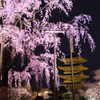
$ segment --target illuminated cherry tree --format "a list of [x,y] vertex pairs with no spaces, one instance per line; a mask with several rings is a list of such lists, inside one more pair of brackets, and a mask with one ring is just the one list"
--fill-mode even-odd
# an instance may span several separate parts
[[[89,28],[85,25],[88,23],[92,20],[91,16],[83,14],[74,17],[73,20],[68,22],[69,23],[58,22],[54,23],[49,22],[49,21],[52,16],[52,11],[58,9],[63,12],[68,16],[73,6],[73,2],[70,0],[0,0],[0,19],[1,17],[0,34],[1,54],[2,61],[1,64],[1,73],[2,77],[3,85],[7,85],[7,81],[10,86],[13,84],[11,84],[13,79],[15,80],[15,86],[21,86],[21,82],[25,80],[27,83],[27,85],[30,85],[31,74],[32,75],[34,74],[36,81],[40,80],[41,82],[44,77],[46,78],[47,87],[48,86],[49,88],[50,77],[51,73],[53,76],[54,58],[54,54],[50,51],[54,46],[54,41],[53,36],[50,32],[46,33],[46,31],[53,31],[60,30],[58,31],[63,31],[65,32],[61,34],[63,34],[68,38],[70,37],[70,33],[73,36],[74,46],[79,49],[79,55],[82,51],[81,49],[81,45],[80,41],[82,37],[84,44],[86,39],[88,39],[88,43],[90,44],[91,51],[95,50],[95,45],[94,41],[91,36],[88,32]],[[20,67],[25,66],[25,69],[21,72],[17,72],[11,69],[13,66],[14,61],[19,54],[22,62]],[[60,38],[56,33],[56,38],[57,44],[56,42],[57,59],[60,55],[62,58],[66,56],[65,55],[61,50],[59,47],[61,44]],[[7,53],[5,52],[9,52],[11,56],[11,60],[10,64],[4,64],[6,60],[5,61],[6,57],[2,56],[3,55]],[[38,46],[41,46],[43,49],[45,51],[38,54],[35,53]],[[27,65],[24,64],[25,57],[27,57],[28,61]],[[58,69],[56,69],[57,75],[58,77]],[[44,72],[45,73],[45,77],[44,74]]]

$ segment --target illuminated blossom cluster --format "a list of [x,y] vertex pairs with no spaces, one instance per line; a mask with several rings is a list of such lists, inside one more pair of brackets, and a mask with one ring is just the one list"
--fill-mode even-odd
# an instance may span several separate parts
[[[90,47],[92,51],[95,49],[95,45],[94,41],[88,32],[89,28],[85,25],[91,21],[91,16],[83,14],[74,17],[72,21],[70,21],[67,23],[60,22],[54,23],[50,23],[49,20],[51,16],[52,18],[52,11],[56,9],[58,9],[63,12],[68,16],[69,11],[71,11],[73,4],[71,0],[0,0],[0,13],[1,21],[2,21],[0,25],[0,41],[1,45],[2,43],[4,44],[3,48],[5,48],[6,47],[9,51],[10,49],[8,48],[12,47],[10,52],[12,58],[18,55],[19,54],[21,58],[22,62],[21,66],[24,66],[24,62],[25,56],[27,56],[28,62],[26,66],[25,65],[25,70],[21,72],[11,71],[10,69],[8,79],[9,86],[12,81],[11,79],[15,79],[15,86],[21,86],[21,82],[25,79],[27,83],[29,86],[29,81],[32,75],[36,76],[35,77],[36,82],[37,81],[39,80],[42,84],[42,80],[45,76],[46,82],[48,87],[50,87],[50,75],[54,73],[53,69],[54,65],[54,56],[52,51],[51,53],[51,49],[54,48],[54,34],[46,31],[55,31],[57,30],[60,31],[64,31],[62,34],[69,38],[71,34],[73,37],[74,42],[74,46],[78,48],[79,50],[79,55],[82,51],[81,48],[81,44],[80,42],[82,37],[84,43],[86,38],[87,38],[90,45]],[[57,58],[60,56],[64,57],[66,55],[61,50],[59,47],[61,44],[61,40],[57,32],[56,37],[56,44]],[[42,46],[44,50],[44,53],[41,53],[37,55],[35,54],[37,46]],[[57,79],[58,77],[58,69],[56,69]],[[38,17],[37,18],[37,13],[39,13]],[[32,70],[31,71],[31,72],[28,71]],[[45,71],[45,75],[44,74]]]
[[84,88],[79,90],[79,95],[80,97],[84,97],[84,99],[89,100],[100,100],[100,86],[99,82],[89,83],[90,82],[84,84]]
[[[61,11],[62,11],[68,16],[69,15],[69,11],[71,11],[73,6],[73,4],[71,0],[45,0],[43,1],[49,5],[46,6],[48,6],[46,10],[45,16],[43,20],[45,20],[43,21],[49,20],[49,16],[53,16],[51,14],[52,10],[57,9],[57,8]],[[65,5],[65,6],[64,7],[64,5]]]
[[94,76],[93,79],[97,80],[95,81],[100,81],[100,69],[96,70],[93,71]]
[[[22,15],[25,14],[29,17],[31,17],[35,14],[32,13],[35,13],[35,10],[38,10],[41,4],[40,0],[0,0],[3,2],[2,7],[0,10],[1,14],[0,12],[0,16],[3,16],[4,18],[4,22],[8,24],[11,23],[12,23],[16,20],[14,19],[21,18]],[[32,8],[32,10],[33,11],[28,11],[31,10]],[[32,7],[33,8],[34,8],[33,10]]]
[[87,97],[87,100],[100,100],[100,76],[99,78],[100,74],[100,69],[96,70],[94,70],[93,73],[94,74],[93,79],[96,81],[91,83],[89,82],[87,82],[83,83],[83,88],[81,89],[79,89],[79,93],[80,97],[84,97],[86,99]]
[[21,83],[24,81],[28,82],[27,83],[27,86],[30,86],[30,81],[31,77],[30,73],[26,72],[27,71],[17,72],[11,69],[9,70],[8,79],[8,83],[11,88],[13,81],[14,80],[15,81],[14,84],[15,82],[14,86],[17,87],[21,87]]
[[[16,52],[14,53],[19,53],[19,52],[23,53],[24,51],[22,45],[23,38],[24,34],[24,31],[22,30],[20,31],[18,27],[10,25],[5,25],[2,29],[2,25],[0,28],[0,44],[3,40],[4,44],[4,47],[9,47],[10,46],[16,49]],[[20,34],[19,35],[19,33],[20,33]]]
[[[21,99],[28,100],[33,100],[32,95],[31,96],[30,92],[23,88],[15,88],[11,87],[10,89],[9,87],[10,94],[9,95],[10,99],[15,100],[23,100]],[[19,95],[19,93],[20,93],[20,94]]]

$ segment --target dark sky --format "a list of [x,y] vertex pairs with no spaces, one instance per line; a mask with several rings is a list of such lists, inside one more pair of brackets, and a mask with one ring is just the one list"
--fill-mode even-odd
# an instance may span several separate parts
[[86,14],[91,15],[92,19],[91,23],[90,24],[89,26],[88,24],[89,30],[90,28],[89,32],[93,38],[95,42],[96,46],[96,48],[94,52],[92,54],[89,47],[89,44],[83,44],[82,51],[83,49],[83,53],[80,55],[88,60],[86,63],[82,64],[90,69],[87,71],[86,72],[87,75],[91,75],[91,71],[94,70],[100,69],[100,45],[99,47],[100,39],[100,5],[99,0],[73,0],[74,4],[73,10],[72,11],[70,15],[70,17],[72,16],[76,16],[80,14]]

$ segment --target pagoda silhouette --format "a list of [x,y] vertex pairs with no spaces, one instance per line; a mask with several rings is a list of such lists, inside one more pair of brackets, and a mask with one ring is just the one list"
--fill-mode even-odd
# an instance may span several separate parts
[[[73,51],[72,54],[73,66],[73,70],[74,84],[74,89],[78,89],[81,88],[82,84],[81,84],[84,78],[85,79],[90,77],[88,76],[83,74],[83,71],[88,70],[88,68],[83,66],[82,63],[86,62],[87,60],[82,57],[78,55]],[[72,88],[72,70],[71,65],[70,54],[71,53],[67,54],[65,59],[58,58],[58,60],[64,63],[64,65],[60,66],[58,66],[59,71],[60,70],[63,70],[63,74],[60,74],[59,77],[63,79],[63,81],[60,85],[60,86],[64,86]]]

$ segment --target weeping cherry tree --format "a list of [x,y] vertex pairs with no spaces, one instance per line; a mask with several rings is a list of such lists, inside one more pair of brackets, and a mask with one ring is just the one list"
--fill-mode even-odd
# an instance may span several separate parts
[[[55,23],[49,21],[52,16],[52,11],[56,10],[57,9],[62,12],[66,15],[68,16],[70,11],[72,10],[73,4],[72,0],[0,0],[0,21],[1,19],[0,28],[0,51],[1,49],[0,55],[1,59],[0,66],[0,70],[2,81],[2,85],[7,86],[7,85],[12,86],[12,82],[14,79],[15,83],[16,88],[17,87],[21,87],[21,83],[22,81],[26,81],[28,86],[30,85],[30,80],[32,75],[34,74],[35,80],[38,81],[39,80],[42,84],[42,80],[45,76],[46,83],[49,89],[50,85],[49,83],[50,81],[50,76],[54,74],[53,68],[54,66],[54,54],[50,51],[54,46],[53,34],[49,32],[47,34],[46,31],[53,31],[60,30],[58,31],[63,31],[65,32],[61,34],[63,34],[69,39],[71,33],[72,37],[73,35],[74,46],[79,49],[79,54],[82,52],[81,47],[81,40],[82,38],[85,44],[87,38],[89,44],[92,52],[95,48],[95,44],[94,41],[91,36],[88,32],[89,29],[87,25],[92,19],[90,15],[82,14],[79,15],[74,17],[73,20],[68,22],[69,23],[64,23],[60,21]],[[56,48],[57,54],[56,58],[60,57],[64,58],[65,56],[64,52],[62,52],[60,48],[61,42],[61,40],[57,33],[56,36]],[[21,62],[21,67],[25,66],[24,70],[20,72],[12,70],[15,59],[16,61],[16,56],[20,56]],[[36,52],[36,48],[38,47],[40,46],[42,47],[44,52],[40,52],[37,56]],[[10,62],[9,64],[5,63],[7,62],[7,53],[11,54],[10,55]],[[25,60],[25,57],[27,57],[28,61],[26,65],[24,64]],[[58,69],[56,69],[57,79],[59,82],[58,73]],[[58,81],[55,85],[59,86]],[[70,28],[70,34],[69,32],[69,26]]]

